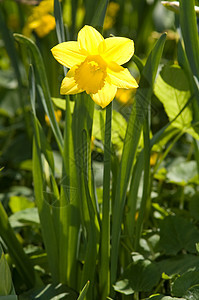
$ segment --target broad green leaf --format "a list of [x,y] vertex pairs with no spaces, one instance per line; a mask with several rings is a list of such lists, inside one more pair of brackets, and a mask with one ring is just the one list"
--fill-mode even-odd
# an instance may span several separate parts
[[198,230],[192,223],[185,219],[179,216],[167,216],[161,221],[160,226],[160,241],[159,245],[162,250],[168,255],[175,255],[179,252],[183,250],[183,249],[191,253],[196,253],[196,249],[195,245],[199,240],[199,232]]
[[186,300],[198,300],[199,298],[199,284],[198,284],[194,286],[189,289],[183,296]]
[[27,208],[23,210],[18,211],[10,216],[9,219],[10,222],[12,227],[14,228],[17,227],[28,226],[26,225],[32,226],[32,225],[40,227],[40,222],[38,214],[38,212],[37,208],[33,207],[31,208]]
[[193,216],[195,220],[199,221],[199,213],[198,215],[199,207],[199,200],[198,202],[199,197],[199,193],[197,191],[190,200],[189,208],[192,218]]
[[[184,71],[177,65],[166,65],[160,73],[155,84],[154,91],[156,95],[162,103],[170,121],[172,121],[178,114],[190,98],[190,90],[187,78]],[[192,112],[188,105],[181,114],[177,118],[172,124],[172,126],[189,133],[194,137],[199,139],[199,137],[196,133],[191,127],[191,123],[193,119]]]
[[186,291],[197,284],[199,284],[199,271],[195,271],[191,270],[183,274],[175,280],[172,286],[172,295],[179,297],[181,297],[185,295]]
[[167,296],[161,295],[155,295],[150,297],[146,300],[187,300],[184,298],[179,298]]
[[177,160],[176,163],[168,167],[168,170],[166,176],[166,180],[169,182],[177,184],[183,186],[187,185],[187,184],[192,182],[197,184],[199,183],[198,176],[197,164],[196,161],[181,161]]
[[16,211],[20,211],[27,208],[33,207],[35,206],[34,202],[29,201],[26,197],[22,196],[11,196],[9,201],[9,205],[13,213],[18,212]]
[[176,255],[172,257],[161,260],[158,262],[157,263],[161,271],[162,274],[163,272],[170,276],[178,274],[182,275],[184,273],[188,270],[192,268],[199,268],[199,258],[197,255],[187,254],[179,254],[181,255]]
[[135,262],[130,264],[124,272],[123,276],[122,274],[123,279],[119,281],[114,285],[114,289],[119,292],[124,294],[127,295],[133,294],[135,292],[149,291],[153,289],[153,287],[157,284],[161,277],[161,274],[156,264],[151,262],[148,260],[139,260]]

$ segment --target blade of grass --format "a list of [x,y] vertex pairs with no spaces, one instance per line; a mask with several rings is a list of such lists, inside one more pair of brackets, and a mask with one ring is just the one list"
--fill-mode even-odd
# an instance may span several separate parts
[[104,143],[104,164],[103,187],[103,192],[102,215],[101,233],[100,254],[100,260],[99,279],[99,283],[101,295],[101,300],[106,299],[110,292],[110,267],[109,269],[110,263],[110,183],[111,161],[111,131],[112,125],[111,127],[112,113],[112,102],[106,108],[105,136]]
[[117,274],[117,268],[119,248],[120,235],[123,211],[126,198],[126,194],[129,180],[133,165],[137,149],[141,131],[145,118],[146,114],[146,110],[152,94],[152,90],[157,70],[162,53],[166,37],[166,34],[163,34],[157,42],[148,59],[142,73],[140,83],[140,87],[137,92],[135,98],[135,105],[133,106],[131,115],[129,120],[125,138],[123,151],[121,161],[116,194],[113,210],[112,242],[111,259],[111,285],[115,282]]

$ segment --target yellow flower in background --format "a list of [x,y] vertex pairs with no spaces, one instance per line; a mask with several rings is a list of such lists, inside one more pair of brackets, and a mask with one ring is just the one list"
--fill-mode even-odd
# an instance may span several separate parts
[[[54,110],[55,116],[55,117],[58,123],[60,122],[62,115],[62,114],[61,110],[56,110],[55,112]],[[45,120],[47,125],[50,126],[50,121],[48,116],[46,114],[45,116]]]
[[134,97],[133,99],[133,97],[132,90],[122,89],[118,89],[116,95],[116,100],[118,101],[122,104],[132,104],[133,102]]
[[73,94],[80,93],[84,91],[91,96],[94,102],[104,108],[114,99],[118,88],[137,88],[138,86],[136,81],[127,69],[120,66],[130,60],[134,53],[134,42],[128,38],[120,37],[112,37],[104,39],[100,33],[97,30],[90,26],[86,25],[79,31],[77,41],[62,42],[51,49],[53,55],[58,62],[70,69],[62,82],[60,93],[63,94]]
[[112,28],[115,23],[117,14],[120,8],[120,5],[118,3],[114,2],[110,2],[108,6],[104,22],[103,29],[106,30]]
[[47,35],[50,31],[54,29],[56,24],[55,22],[55,18],[49,13],[52,13],[54,9],[54,0],[42,0],[39,5],[34,7],[32,11],[32,13],[29,17],[23,31],[24,35],[30,36],[31,32],[35,31],[40,38],[41,38]]

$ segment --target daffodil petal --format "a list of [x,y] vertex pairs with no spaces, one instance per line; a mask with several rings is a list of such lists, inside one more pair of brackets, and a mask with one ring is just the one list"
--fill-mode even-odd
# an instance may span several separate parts
[[69,70],[65,78],[63,79],[60,90],[60,94],[65,94],[63,95],[69,94],[73,94],[80,93],[84,90],[79,89],[77,84],[74,78],[74,77],[76,66]]
[[119,88],[137,88],[138,86],[137,82],[136,81],[132,75],[130,73],[127,68],[124,68],[112,62],[109,65],[107,72],[112,84],[113,84]]
[[105,84],[103,88],[96,93],[94,94],[90,94],[91,97],[95,103],[99,105],[103,108],[107,106],[114,98],[116,94],[117,90],[117,87],[108,83],[109,82],[105,82]]
[[103,36],[94,28],[91,26],[86,25],[79,31],[78,36],[78,40],[81,50],[83,50],[88,53],[86,54],[94,55],[98,54],[98,47],[100,43],[104,40]]
[[85,60],[86,56],[82,53],[81,52],[78,42],[72,41],[68,42],[64,42],[59,44],[55,46],[51,49],[53,55],[58,62],[63,65],[69,68],[73,67],[74,65],[79,64]]
[[127,38],[121,37],[109,37],[111,38],[107,38],[100,44],[99,48],[100,54],[105,60],[109,62],[113,61],[120,65],[121,65],[125,63],[130,60],[134,53],[134,42],[131,40]]

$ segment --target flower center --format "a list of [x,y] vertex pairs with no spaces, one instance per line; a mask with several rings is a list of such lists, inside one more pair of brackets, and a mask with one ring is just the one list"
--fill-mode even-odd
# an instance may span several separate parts
[[97,93],[100,89],[102,89],[105,83],[105,79],[107,75],[106,68],[107,66],[104,60],[98,55],[89,55],[85,60],[85,61],[80,64],[76,69],[74,78],[79,88],[86,91],[87,94],[93,94]]

